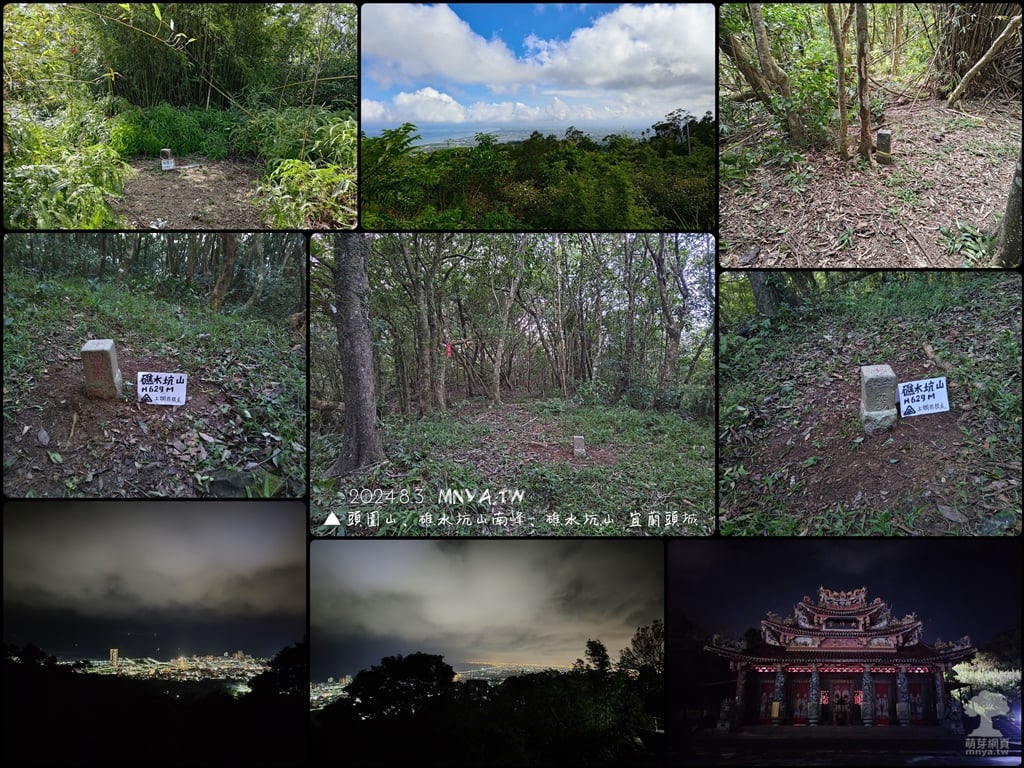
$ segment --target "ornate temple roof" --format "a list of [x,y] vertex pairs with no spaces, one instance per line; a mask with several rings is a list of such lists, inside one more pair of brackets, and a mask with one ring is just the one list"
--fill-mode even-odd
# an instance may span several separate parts
[[875,663],[911,662],[924,663],[956,663],[975,654],[969,636],[953,643],[936,642],[934,647],[922,643],[923,622],[913,612],[899,619],[892,616],[890,606],[877,597],[869,604],[865,587],[844,592],[819,587],[817,603],[805,595],[794,607],[792,616],[784,617],[770,610],[761,622],[761,642],[749,648],[743,642],[723,641],[716,637],[706,650],[728,658],[756,663],[811,663],[841,659]]

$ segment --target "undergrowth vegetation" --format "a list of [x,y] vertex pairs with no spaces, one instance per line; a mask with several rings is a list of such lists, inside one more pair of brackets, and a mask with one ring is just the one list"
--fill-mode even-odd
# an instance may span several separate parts
[[[324,467],[312,474],[313,518],[323,517],[319,510],[333,510],[349,535],[666,535],[670,533],[708,534],[714,531],[712,426],[688,421],[675,414],[600,405],[578,406],[556,398],[516,405],[496,406],[478,414],[479,401],[462,402],[454,413],[409,422],[395,417],[382,422],[387,462],[343,479],[323,478]],[[341,445],[337,434],[319,434],[315,425],[310,449],[314,456],[335,457]],[[587,461],[572,459],[572,434],[586,434]],[[339,529],[324,525],[314,529],[320,535],[336,535]],[[449,495],[448,491],[471,492],[475,495]]]

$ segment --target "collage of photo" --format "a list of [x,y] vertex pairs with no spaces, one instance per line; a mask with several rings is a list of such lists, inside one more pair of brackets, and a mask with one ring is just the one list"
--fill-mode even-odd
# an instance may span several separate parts
[[1002,766],[1021,765],[1022,305],[1022,12],[1020,3],[927,4],[551,3],[9,3],[3,9],[3,763],[8,766]]

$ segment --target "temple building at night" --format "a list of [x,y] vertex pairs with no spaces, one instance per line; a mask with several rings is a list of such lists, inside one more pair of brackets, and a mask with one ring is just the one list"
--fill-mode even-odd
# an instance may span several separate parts
[[761,622],[761,640],[755,644],[718,639],[717,635],[705,650],[728,659],[737,681],[730,719],[731,725],[894,726],[940,724],[948,717],[950,701],[942,675],[954,665],[972,658],[976,652],[967,636],[950,644],[937,640],[933,647],[922,642],[922,621],[913,613],[897,618],[879,597],[868,603],[867,590],[835,591],[821,587],[816,601],[805,595],[794,607],[793,616],[783,617],[770,611]]

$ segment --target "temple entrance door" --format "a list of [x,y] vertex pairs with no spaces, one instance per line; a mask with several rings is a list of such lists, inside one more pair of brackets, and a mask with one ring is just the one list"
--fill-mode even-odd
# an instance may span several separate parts
[[794,684],[794,698],[791,705],[792,709],[793,717],[792,721],[794,725],[806,725],[807,719],[809,684],[805,682],[798,682]]
[[925,701],[921,684],[917,683],[909,683],[908,688],[910,711],[910,723],[913,725],[923,725],[925,722]]
[[758,702],[758,724],[766,724],[771,722],[771,705],[773,700],[775,687],[773,682],[767,681],[760,683],[760,692]]
[[875,693],[875,724],[879,726],[886,726],[890,724],[889,706],[890,708],[889,687],[887,683],[875,683],[874,689]]
[[852,681],[835,681],[832,686],[832,699],[833,721],[835,725],[850,725],[850,718],[851,707],[853,700],[853,690]]

